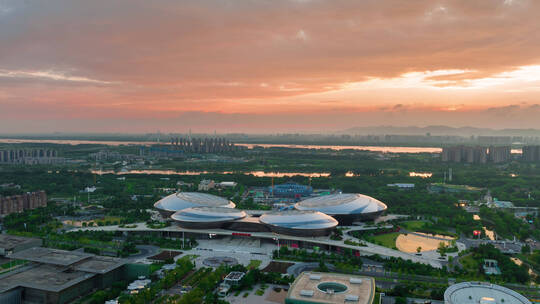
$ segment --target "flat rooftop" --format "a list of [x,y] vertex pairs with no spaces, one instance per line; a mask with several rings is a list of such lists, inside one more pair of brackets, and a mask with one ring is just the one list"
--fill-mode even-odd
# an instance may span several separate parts
[[96,274],[81,271],[71,270],[64,267],[52,265],[39,265],[29,268],[27,268],[18,272],[16,271],[0,277],[0,292],[2,292],[21,286],[19,287],[35,288],[41,290],[45,290],[53,292],[58,292],[94,276]]
[[234,271],[236,272],[230,272],[225,278],[225,280],[230,280],[237,281],[244,277],[245,273],[243,272],[238,272]]
[[125,263],[122,259],[117,258],[101,256],[92,256],[92,257],[77,263],[72,266],[76,271],[82,271],[90,273],[101,274],[107,273],[115,269],[124,265]]
[[32,238],[17,236],[6,234],[0,234],[0,248],[2,248],[7,251],[12,250],[16,247],[21,245],[23,244],[35,242],[41,242],[41,240],[37,238]]
[[375,282],[373,278],[369,277],[354,275],[331,273],[307,272],[303,272],[295,281],[288,292],[287,299],[312,303],[330,304],[339,303],[364,304],[372,304],[374,299],[375,291]]
[[68,266],[81,261],[95,255],[82,252],[68,251],[55,249],[51,248],[35,247],[20,251],[10,255],[10,258],[14,259],[25,260],[46,264],[56,265],[63,266]]
[[21,259],[36,262],[0,276],[0,293],[18,287],[24,287],[55,292],[61,291],[98,274],[104,274],[122,266],[125,264],[124,260],[118,258],[98,256],[91,254],[38,247],[34,247],[11,255],[10,258]]

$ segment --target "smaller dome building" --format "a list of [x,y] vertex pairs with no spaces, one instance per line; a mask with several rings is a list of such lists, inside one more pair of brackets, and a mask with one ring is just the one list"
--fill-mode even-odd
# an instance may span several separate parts
[[245,218],[247,216],[246,212],[235,208],[217,207],[195,207],[193,208],[189,208],[178,211],[171,216],[172,219],[177,222],[182,227],[190,229],[203,229],[222,228],[223,225],[227,223]]
[[463,282],[461,283],[455,284],[446,289],[444,296],[445,304],[502,304],[500,303],[509,304],[532,304],[529,300],[520,294],[508,288],[485,282]]
[[259,219],[260,222],[268,226],[272,232],[283,234],[301,236],[324,236],[329,234],[338,225],[338,221],[331,217],[323,213],[316,211],[289,210],[289,211],[272,212],[263,214]]

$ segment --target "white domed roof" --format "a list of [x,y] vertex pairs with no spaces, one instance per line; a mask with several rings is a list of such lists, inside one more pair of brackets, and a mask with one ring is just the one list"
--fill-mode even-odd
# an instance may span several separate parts
[[247,216],[246,212],[236,209],[232,208],[220,207],[195,207],[181,210],[173,214],[171,217],[174,220],[184,222],[189,222],[200,223],[204,222],[208,223],[213,222],[218,222],[231,221],[241,219]]
[[494,303],[515,304],[532,304],[529,300],[520,294],[508,288],[485,282],[463,282],[452,285],[445,291],[444,296],[445,303],[452,304],[477,303],[485,304]]
[[154,207],[166,211],[172,211],[174,212],[188,208],[195,207],[219,207],[234,208],[235,204],[227,199],[217,196],[205,193],[191,192],[179,192],[165,197],[154,204]]
[[295,208],[299,210],[316,210],[330,215],[353,214],[358,214],[378,212],[386,210],[388,208],[385,204],[378,200],[369,196],[361,194],[352,194],[348,193],[346,194],[333,194],[307,199],[300,202],[295,205]]
[[261,215],[259,222],[269,225],[283,228],[294,229],[323,229],[336,227],[338,224],[337,220],[323,213],[315,211],[310,211],[291,210],[287,211],[271,212]]

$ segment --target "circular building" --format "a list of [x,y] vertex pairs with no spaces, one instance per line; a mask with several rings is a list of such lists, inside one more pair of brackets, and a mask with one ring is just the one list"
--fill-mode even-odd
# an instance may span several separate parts
[[532,304],[529,300],[520,294],[510,289],[494,284],[482,282],[465,282],[461,283],[455,284],[446,289],[444,296],[445,304],[498,304],[502,303],[507,304]]
[[333,218],[323,213],[315,211],[310,211],[290,210],[288,211],[274,212],[266,213],[260,216],[259,221],[269,227],[272,232],[283,234],[301,236],[321,236],[328,235],[339,223]]
[[330,304],[341,304],[345,303],[358,304],[374,304],[375,290],[375,280],[369,277],[347,274],[312,272],[301,272],[290,287],[285,300],[285,304],[306,304],[310,303],[315,304],[323,303]]
[[219,207],[234,208],[236,204],[224,198],[210,194],[193,192],[178,192],[163,198],[154,204],[154,207],[161,213],[164,218],[168,218],[174,213],[181,210],[194,207]]
[[223,224],[245,218],[248,215],[243,211],[235,208],[217,207],[196,207],[179,210],[170,217],[182,227],[190,229],[203,229],[222,228]]
[[307,199],[295,204],[295,208],[299,210],[315,210],[329,215],[338,220],[340,225],[350,225],[353,221],[370,220],[374,219],[383,213],[388,208],[385,204],[378,200],[369,196],[358,194],[331,194]]

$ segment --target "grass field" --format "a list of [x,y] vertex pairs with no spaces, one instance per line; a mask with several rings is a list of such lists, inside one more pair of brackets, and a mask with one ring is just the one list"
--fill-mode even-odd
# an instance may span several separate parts
[[439,229],[431,227],[430,228],[426,227],[427,222],[423,221],[407,221],[399,223],[400,226],[407,230],[414,232],[424,232],[432,234],[438,234],[448,236],[456,237],[458,236],[454,233],[441,229]]
[[479,270],[479,265],[477,261],[475,261],[471,254],[463,257],[459,260],[463,267],[465,269],[472,272],[477,272],[478,268]]
[[250,262],[247,267],[249,269],[255,269],[259,267],[261,265],[262,261],[260,260],[250,260]]
[[396,249],[396,240],[400,233],[396,232],[392,232],[394,233],[390,233],[373,236],[368,237],[368,242],[374,243],[379,245],[393,249]]
[[409,231],[416,231],[421,229],[425,226],[425,222],[423,221],[405,221],[407,222],[402,222],[398,224]]
[[12,267],[26,263],[26,261],[22,260],[12,260],[9,262],[7,262],[1,265],[0,266],[1,269],[3,270],[8,269]]

